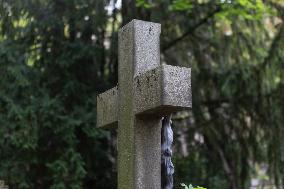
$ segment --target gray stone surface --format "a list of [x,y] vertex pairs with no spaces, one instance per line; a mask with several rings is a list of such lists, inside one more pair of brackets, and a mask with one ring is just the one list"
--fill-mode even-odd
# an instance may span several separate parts
[[145,188],[159,189],[161,184],[160,183],[160,120],[156,119],[149,121],[139,119],[135,116],[134,105],[135,101],[133,88],[133,78],[138,75],[155,68],[160,65],[159,43],[160,28],[160,24],[156,24],[137,20],[133,20],[119,31],[119,103],[118,126],[118,188],[121,189],[147,189]]
[[6,189],[10,188],[6,185],[5,186],[5,182],[2,180],[0,180],[0,189]]
[[117,112],[118,106],[118,91],[117,87],[115,87],[97,96],[97,127],[109,128],[113,128],[117,127],[117,120],[118,122],[117,116],[118,110]]
[[142,21],[140,20],[133,20],[134,38],[135,38],[134,43],[134,58],[135,62],[134,67],[134,77],[149,70],[153,69],[159,66],[160,64],[160,41],[161,25],[156,23]]
[[161,127],[162,125],[160,117],[147,117],[146,119],[138,117],[136,117],[135,122],[135,154],[134,152],[135,160],[135,189],[161,189]]
[[162,68],[163,74],[163,82],[162,90],[163,88],[162,98],[163,102],[162,103],[163,106],[172,106],[176,107],[178,111],[185,108],[187,109],[192,107],[191,90],[191,69],[189,68],[166,65],[162,65],[163,69]]
[[138,76],[134,78],[135,94],[135,114],[152,114],[160,117],[180,110],[187,109],[191,107],[191,69],[189,68],[179,67],[167,65],[162,65],[156,68]]
[[160,65],[159,67],[158,67],[143,74],[141,74],[134,79],[134,83],[135,91],[134,89],[135,101],[135,110],[134,110],[136,114],[143,113],[147,111],[152,111],[152,113],[156,113],[153,111],[157,106],[158,108],[161,104],[162,98],[161,100],[163,90],[162,87],[162,70]]
[[182,109],[191,107],[191,100],[190,69],[164,65],[160,65],[160,57],[159,38],[161,29],[159,24],[137,20],[133,20],[118,31],[118,39],[118,57],[119,55],[118,78],[119,88],[112,89],[98,96],[97,101],[97,127],[108,128],[118,126],[118,189],[161,189],[161,119],[163,115],[177,111]]
[[119,109],[118,118],[119,122],[118,131],[118,163],[117,167],[118,171],[118,189],[135,189],[135,170],[134,166],[135,156],[135,143],[134,139],[135,135],[134,124],[135,119],[133,111],[133,94],[132,88],[133,82],[134,58],[134,20],[125,26],[119,31],[118,36],[118,49],[119,65],[118,70],[119,92]]

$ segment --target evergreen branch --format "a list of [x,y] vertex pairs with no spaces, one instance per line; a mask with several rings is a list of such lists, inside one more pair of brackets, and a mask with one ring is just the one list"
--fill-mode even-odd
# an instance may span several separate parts
[[166,45],[164,46],[166,47],[162,48],[162,52],[164,52],[168,50],[169,49],[174,46],[185,38],[189,35],[193,33],[195,30],[201,26],[206,23],[218,13],[222,10],[221,7],[222,6],[217,6],[214,11],[210,12],[207,16],[202,19],[197,23],[191,27],[183,34],[170,42]]
[[280,28],[271,45],[267,56],[265,58],[262,64],[261,64],[263,69],[264,68],[269,64],[269,63],[271,59],[274,55],[277,50],[277,49],[281,43],[281,40],[284,35],[284,24],[282,24],[281,23]]

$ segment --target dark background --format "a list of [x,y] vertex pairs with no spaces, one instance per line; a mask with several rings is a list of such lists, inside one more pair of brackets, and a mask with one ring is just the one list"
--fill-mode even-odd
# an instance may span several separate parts
[[188,112],[181,112],[173,116],[174,140],[175,187],[181,188],[180,183],[199,185],[212,189],[244,189],[256,184],[283,189],[284,185],[284,95],[284,23],[284,0],[124,0],[120,1],[116,0],[0,0],[0,179],[4,180],[12,189],[46,189],[77,189],[81,188],[110,189],[116,188],[116,133],[96,129],[96,95],[116,85],[117,81],[117,32],[120,27],[134,18],[162,23],[161,46],[161,61],[167,64],[192,67],[193,110]]

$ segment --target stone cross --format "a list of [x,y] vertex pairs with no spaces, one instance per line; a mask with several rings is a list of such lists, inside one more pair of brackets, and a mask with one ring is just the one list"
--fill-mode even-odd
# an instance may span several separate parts
[[119,60],[118,73],[118,86],[115,87],[101,94],[97,98],[97,126],[103,128],[118,128],[118,189],[161,189],[161,118],[166,115],[183,109],[187,109],[191,107],[191,69],[160,64],[160,48],[159,40],[161,29],[160,24],[137,20],[133,20],[118,31],[118,39]]

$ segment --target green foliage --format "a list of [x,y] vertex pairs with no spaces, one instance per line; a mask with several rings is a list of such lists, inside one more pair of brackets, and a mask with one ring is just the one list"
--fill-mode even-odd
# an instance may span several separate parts
[[95,99],[97,94],[117,84],[117,31],[120,26],[133,18],[156,21],[162,23],[161,47],[162,61],[168,64],[192,67],[193,109],[182,116],[176,115],[175,124],[175,183],[185,182],[205,186],[211,189],[228,188],[248,188],[250,179],[256,174],[252,171],[256,164],[264,164],[269,167],[266,178],[272,178],[274,184],[278,186],[283,185],[284,172],[283,125],[284,104],[283,95],[283,67],[284,57],[283,2],[272,0],[231,0],[217,1],[199,0],[195,1],[183,0],[162,1],[136,0],[136,8],[125,5],[112,10],[113,2],[106,0],[35,0],[2,0],[0,4],[0,167],[0,178],[5,180],[12,188],[101,188],[108,189],[116,187],[116,142],[115,132],[107,132],[96,129]]
[[[108,16],[105,10],[100,8],[107,5],[107,2],[87,1],[25,1],[20,0],[11,2],[7,1],[1,3],[1,25],[0,56],[1,78],[0,85],[1,89],[0,96],[0,121],[2,126],[0,130],[0,158],[1,164],[0,177],[7,181],[12,188],[74,188],[99,187],[112,188],[116,181],[106,182],[102,179],[94,183],[94,179],[102,177],[106,178],[113,174],[109,160],[100,146],[105,139],[105,133],[94,128],[96,117],[94,112],[96,105],[95,98],[98,92],[108,86],[106,81],[103,86],[98,84],[107,79],[111,83],[103,73],[98,71],[103,63],[103,54],[106,50],[101,42],[105,36],[101,31],[105,30]],[[95,173],[99,169],[106,170],[106,173]],[[98,42],[92,41],[92,35],[97,37]]]
[[187,185],[183,183],[180,185],[184,187],[184,189],[205,189],[207,188],[196,186],[198,187],[193,187],[191,184],[187,186]]
[[189,0],[174,0],[171,6],[170,5],[170,10],[177,11],[191,10],[193,7],[193,5],[191,1]]
[[144,0],[136,0],[136,5],[137,7],[141,7],[147,9],[151,8],[151,4],[147,2]]
[[225,19],[225,20],[234,18],[238,17],[242,17],[244,19],[251,20],[262,19],[265,14],[271,13],[271,9],[267,6],[266,6],[262,0],[232,0],[228,1],[220,1],[222,2],[221,4],[223,11],[218,14],[219,19]]

